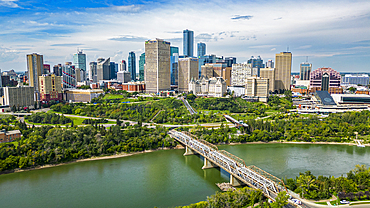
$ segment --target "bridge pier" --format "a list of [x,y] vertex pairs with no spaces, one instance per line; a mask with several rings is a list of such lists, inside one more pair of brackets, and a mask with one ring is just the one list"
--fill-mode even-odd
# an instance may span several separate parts
[[185,148],[185,153],[182,155],[186,156],[189,155],[193,155],[198,154],[192,150],[192,149],[187,146]]
[[203,165],[202,169],[206,169],[218,167],[217,165],[208,160],[209,159],[204,158],[204,167]]
[[237,186],[241,186],[245,184],[243,183],[236,178],[231,174],[230,175],[230,183],[233,187]]

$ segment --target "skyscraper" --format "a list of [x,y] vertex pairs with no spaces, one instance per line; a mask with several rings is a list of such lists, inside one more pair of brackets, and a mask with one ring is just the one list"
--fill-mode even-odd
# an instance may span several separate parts
[[136,81],[136,57],[134,52],[132,50],[130,53],[129,51],[128,62],[128,71],[129,71],[131,75],[131,79],[132,81]]
[[96,83],[97,81],[97,62],[90,62],[89,79],[89,81],[92,82]]
[[110,58],[106,59],[102,58],[99,58],[97,61],[97,75],[96,73],[97,78],[97,82],[99,82],[101,80],[109,80],[110,76]]
[[35,95],[35,97],[37,101],[40,100],[39,93],[40,89],[39,88],[39,84],[38,77],[42,75],[43,71],[43,55],[40,55],[36,53],[32,53],[34,54],[28,54],[27,57],[27,67],[28,73],[29,85],[30,87],[34,87],[36,97]]
[[160,39],[156,39],[152,40],[145,41],[145,66],[144,77],[146,85],[146,93],[158,93],[161,91],[165,91],[170,90],[170,43]]
[[139,81],[144,81],[144,73],[145,67],[144,69],[145,65],[145,52],[141,54],[139,60]]
[[197,58],[199,58],[205,55],[206,53],[206,44],[201,42],[199,43],[197,43]]
[[198,72],[198,59],[196,58],[179,58],[178,63],[178,91],[181,92],[186,92],[190,91],[188,89],[189,83],[191,80],[192,79],[197,80],[198,78],[199,73]]
[[115,79],[117,78],[116,65],[118,65],[114,62],[110,62],[109,77],[110,81],[111,79]]
[[268,60],[266,63],[266,68],[274,68],[274,62],[272,60]]
[[226,65],[227,63],[227,67],[232,67],[233,64],[236,64],[236,57],[225,57],[225,60],[224,58]]
[[170,46],[170,56],[173,56],[175,53],[179,55],[179,48],[174,46]]
[[126,62],[127,61],[123,60],[121,62],[120,60],[119,67],[119,71],[126,71]]
[[36,53],[32,53],[34,54],[28,54],[27,57],[27,66],[28,72],[29,86],[34,87],[35,87],[35,91],[37,91],[39,90],[38,81],[38,76],[41,76],[43,71],[43,55],[40,55]]
[[305,62],[307,63],[301,63],[300,66],[300,80],[310,80],[310,73],[312,69],[312,65],[313,64],[309,63]]
[[76,81],[79,81],[77,82],[85,81],[86,79],[86,54],[84,54],[82,50],[80,51],[78,50],[76,54],[73,55],[73,64],[75,67],[75,69],[79,69],[78,71],[82,72],[81,73],[80,79]]
[[62,80],[63,88],[76,88],[76,78],[75,67],[70,64],[71,63],[66,62],[65,65],[62,66]]
[[292,55],[292,53],[290,52],[282,52],[278,54],[276,54],[275,63],[275,70],[276,68],[275,75],[275,90],[290,90],[291,76]]
[[194,32],[187,29],[183,31],[183,55],[186,57],[193,57],[193,53],[194,37]]
[[178,85],[178,65],[179,55],[179,51],[178,47],[174,47],[172,46],[170,47],[171,53],[170,59],[171,75],[171,85]]

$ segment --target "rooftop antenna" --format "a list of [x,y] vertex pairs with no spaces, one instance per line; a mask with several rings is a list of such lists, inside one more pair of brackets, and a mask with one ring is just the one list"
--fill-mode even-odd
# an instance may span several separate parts
[[308,63],[308,56],[306,56],[306,63]]
[[289,52],[289,46],[287,46],[287,52]]

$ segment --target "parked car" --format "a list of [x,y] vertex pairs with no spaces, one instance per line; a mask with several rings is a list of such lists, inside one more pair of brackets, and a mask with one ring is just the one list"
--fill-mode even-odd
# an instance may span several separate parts
[[343,204],[349,204],[350,202],[346,200],[341,200],[340,203]]
[[292,199],[293,202],[298,205],[301,205],[302,203],[300,200],[296,199]]

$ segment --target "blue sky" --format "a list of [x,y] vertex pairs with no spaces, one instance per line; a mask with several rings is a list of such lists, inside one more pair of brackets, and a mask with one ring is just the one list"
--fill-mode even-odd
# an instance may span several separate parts
[[170,41],[172,46],[178,46],[182,52],[182,30],[189,29],[194,31],[195,42],[201,41],[207,43],[207,54],[214,54],[218,56],[236,56],[238,62],[244,62],[252,56],[260,56],[266,61],[274,58],[276,53],[289,49],[293,54],[293,72],[298,72],[300,63],[305,61],[307,56],[315,69],[319,67],[330,67],[341,72],[370,72],[370,0],[356,1],[300,1],[274,1],[244,1],[220,0],[203,2],[190,0],[178,1],[99,1],[92,0],[76,1],[36,1],[0,0],[0,70],[26,71],[26,54],[35,52],[44,55],[44,61],[52,65],[72,60],[73,53],[79,48],[87,54],[87,62],[93,61],[100,57],[111,57],[112,61],[127,60],[129,51],[135,51],[138,58],[144,50],[144,40],[158,38]]

